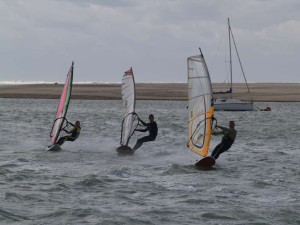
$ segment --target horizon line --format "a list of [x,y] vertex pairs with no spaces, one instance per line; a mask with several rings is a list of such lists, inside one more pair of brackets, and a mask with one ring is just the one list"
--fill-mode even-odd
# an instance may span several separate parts
[[[64,82],[56,81],[1,81],[0,79],[0,85],[20,85],[39,84],[64,84]],[[73,82],[73,84],[122,84],[122,82],[102,81],[80,81],[76,82]],[[178,84],[182,83],[186,83],[188,82],[180,81],[175,81],[165,82],[167,81],[162,82],[156,81],[145,81],[143,82],[135,82],[138,83],[154,83],[152,84],[160,83],[164,84],[173,83],[178,83]],[[262,82],[247,82],[250,84],[268,83],[272,84],[281,83],[290,83],[288,84],[296,83],[300,83],[300,81],[298,82],[273,82],[275,81],[269,82],[264,81]],[[226,82],[214,81],[211,82],[214,83],[222,83],[226,84]],[[232,83],[239,84],[244,84],[244,82],[234,82]]]

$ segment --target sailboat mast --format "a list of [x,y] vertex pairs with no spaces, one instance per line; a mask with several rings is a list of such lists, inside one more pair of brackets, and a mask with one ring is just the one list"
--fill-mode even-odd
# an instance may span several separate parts
[[228,28],[229,44],[229,54],[230,60],[229,58],[230,68],[230,98],[232,98],[232,60],[231,45],[231,30],[229,18],[228,19]]
[[232,31],[231,32],[232,38],[235,49],[237,55],[237,59],[238,58],[241,69],[246,85],[249,95],[250,95],[251,103],[253,106],[253,101],[254,103],[250,90],[249,85],[248,85],[246,77],[244,71],[241,61],[237,48],[236,44]]

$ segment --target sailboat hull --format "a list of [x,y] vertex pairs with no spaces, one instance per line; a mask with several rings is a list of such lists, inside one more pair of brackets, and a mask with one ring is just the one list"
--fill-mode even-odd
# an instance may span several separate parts
[[218,98],[216,100],[215,98],[214,107],[215,111],[255,111],[255,109],[252,104],[251,102],[244,102],[236,99],[232,99]]

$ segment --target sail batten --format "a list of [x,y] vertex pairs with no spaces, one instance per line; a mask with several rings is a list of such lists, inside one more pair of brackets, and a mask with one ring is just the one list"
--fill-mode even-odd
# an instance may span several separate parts
[[122,81],[122,96],[123,106],[125,114],[122,124],[121,137],[120,144],[123,146],[127,146],[132,135],[134,131],[134,129],[133,124],[136,116],[135,111],[135,84],[133,72],[132,68],[129,69],[129,70],[124,73]]
[[188,135],[188,146],[190,150],[205,157],[208,153],[210,142],[212,121],[214,110],[213,104],[212,87],[206,63],[202,54],[196,56],[192,56],[187,59],[188,69]]

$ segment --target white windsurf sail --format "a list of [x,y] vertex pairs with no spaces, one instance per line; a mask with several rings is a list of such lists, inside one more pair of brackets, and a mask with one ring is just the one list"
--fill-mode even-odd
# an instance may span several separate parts
[[134,131],[134,127],[133,125],[136,118],[135,109],[135,100],[136,102],[135,95],[136,97],[135,90],[135,84],[133,72],[132,68],[129,69],[129,70],[124,73],[122,81],[122,93],[123,107],[125,112],[125,116],[122,122],[121,138],[120,143],[121,145],[126,146],[127,146],[132,135]]
[[187,59],[188,73],[188,144],[188,148],[192,151],[202,156],[206,156],[208,153],[209,145],[210,145],[212,121],[214,111],[213,102],[212,87],[207,65],[200,49],[200,55],[192,56]]
[[72,89],[73,77],[73,73],[74,63],[73,61],[70,69],[67,75],[67,78],[61,95],[59,104],[57,110],[56,117],[54,121],[50,135],[53,146],[56,142],[59,136],[59,134],[64,123],[66,119],[66,116],[70,100]]

